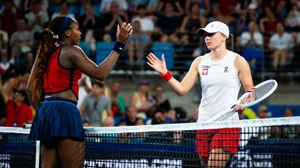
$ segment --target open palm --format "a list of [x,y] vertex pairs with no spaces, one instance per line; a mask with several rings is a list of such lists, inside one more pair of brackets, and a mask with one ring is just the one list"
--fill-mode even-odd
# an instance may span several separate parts
[[164,74],[168,71],[166,65],[164,57],[164,55],[162,55],[161,59],[163,60],[158,59],[154,54],[150,52],[147,57],[148,62],[147,63],[148,65],[158,72],[162,74]]

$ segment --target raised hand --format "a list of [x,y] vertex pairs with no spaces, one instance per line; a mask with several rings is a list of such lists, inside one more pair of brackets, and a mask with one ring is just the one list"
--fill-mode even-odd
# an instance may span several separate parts
[[167,73],[168,70],[167,69],[164,57],[164,55],[162,55],[161,59],[162,60],[158,59],[152,52],[148,54],[147,59],[148,60],[147,64],[155,70],[160,73],[163,74]]
[[117,29],[117,34],[116,32],[117,41],[122,42],[120,43],[126,44],[126,43],[128,39],[132,33],[133,32],[131,24],[129,22],[128,24],[124,22],[121,26],[121,28],[118,24]]

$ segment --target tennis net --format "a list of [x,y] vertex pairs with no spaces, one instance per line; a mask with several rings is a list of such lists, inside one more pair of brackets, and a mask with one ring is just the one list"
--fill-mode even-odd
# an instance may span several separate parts
[[[231,167],[236,168],[260,167],[267,168],[275,167],[293,168],[300,167],[300,117],[292,117],[290,118],[276,118],[266,119],[244,120],[229,122],[201,123],[189,123],[158,125],[134,126],[110,127],[86,127],[86,151],[84,167],[88,168],[92,167],[111,168],[197,168],[201,167],[201,161],[198,154],[204,157],[211,156],[210,164],[218,164],[225,163],[227,168]],[[26,140],[30,129],[0,127],[0,167],[39,167],[40,163],[39,158],[39,142]],[[216,150],[220,145],[227,151],[225,155],[220,155],[220,151]],[[212,141],[211,145],[206,144],[205,141]],[[235,154],[229,154],[235,150],[237,150]]]

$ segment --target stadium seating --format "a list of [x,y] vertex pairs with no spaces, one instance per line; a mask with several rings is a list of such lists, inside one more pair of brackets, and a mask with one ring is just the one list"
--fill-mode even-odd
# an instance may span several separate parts
[[96,63],[98,64],[105,60],[112,50],[113,47],[115,43],[113,42],[97,42],[96,47]]
[[81,47],[81,48],[87,56],[88,57],[90,58],[90,48],[87,42],[81,41],[79,43],[79,47]]
[[[78,13],[78,9],[79,10],[77,6],[73,5],[69,5],[69,10],[68,8],[69,12],[69,13],[74,14],[74,15]],[[59,13],[60,11],[60,7],[59,6],[55,6],[54,11],[55,13]]]
[[152,48],[152,52],[159,58],[161,58],[161,55],[164,54],[165,62],[166,60],[166,65],[168,69],[172,70],[174,66],[174,58],[175,52],[174,45],[171,43],[166,43],[154,42]]

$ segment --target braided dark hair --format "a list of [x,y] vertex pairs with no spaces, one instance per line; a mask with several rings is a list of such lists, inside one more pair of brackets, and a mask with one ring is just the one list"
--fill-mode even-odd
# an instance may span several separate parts
[[[37,57],[38,73],[37,77],[33,83],[33,99],[40,99],[43,92],[43,77],[44,73],[46,70],[49,60],[53,54],[59,46],[57,41],[62,41],[64,38],[64,31],[60,31],[62,25],[63,25],[65,18],[65,16],[59,16],[55,18],[49,23],[49,24],[48,28],[43,32],[43,35],[37,50]],[[72,21],[70,24],[71,25]]]

